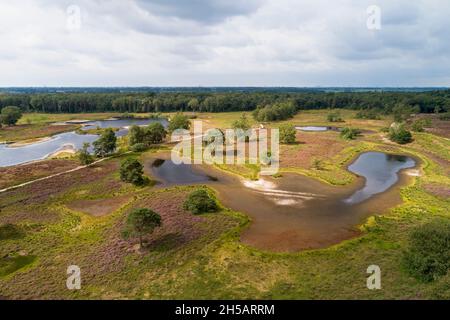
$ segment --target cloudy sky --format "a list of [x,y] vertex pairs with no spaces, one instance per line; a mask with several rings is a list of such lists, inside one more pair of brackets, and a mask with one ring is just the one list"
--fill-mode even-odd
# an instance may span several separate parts
[[[22,0],[18,1],[0,0],[0,86],[450,86],[450,0],[334,0],[96,0]],[[367,8],[377,5],[381,11],[380,28],[377,28],[377,13]]]

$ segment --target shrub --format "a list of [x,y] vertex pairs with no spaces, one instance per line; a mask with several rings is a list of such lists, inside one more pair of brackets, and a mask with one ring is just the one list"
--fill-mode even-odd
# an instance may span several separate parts
[[415,132],[423,132],[426,125],[426,124],[425,120],[421,119],[414,121],[412,125],[411,126],[411,130]]
[[349,140],[352,140],[356,138],[361,132],[359,129],[346,127],[344,128],[343,128],[340,134],[342,138]]
[[12,106],[8,106],[1,109],[1,111],[0,120],[2,124],[10,126],[15,125],[17,122],[22,116],[22,112],[19,107]]
[[445,112],[447,113],[444,113],[440,115],[439,114],[439,119],[445,121],[449,121],[450,119],[450,112]]
[[291,124],[284,124],[279,127],[280,142],[286,144],[290,144],[295,143],[296,139],[296,131],[295,127]]
[[82,148],[78,153],[78,158],[80,162],[81,165],[88,165],[94,162],[94,157],[90,154],[88,150],[90,146],[90,144],[88,143],[84,143]]
[[355,118],[358,119],[363,119],[376,120],[380,120],[381,118],[378,111],[374,109],[363,109],[356,114]]
[[137,143],[133,145],[130,148],[131,151],[136,152],[141,152],[146,151],[148,147],[143,143]]
[[409,241],[409,248],[404,254],[403,259],[403,263],[409,274],[422,281],[429,282],[447,274],[450,267],[450,220],[439,219],[426,224],[417,228],[410,234]]
[[327,121],[330,122],[343,122],[343,120],[339,112],[334,112],[327,115]]
[[136,159],[132,158],[129,158],[124,160],[121,164],[120,170],[120,174],[121,180],[125,182],[132,183],[135,185],[142,185],[145,181],[144,177],[143,176],[143,167],[141,163]]
[[145,208],[139,208],[134,210],[128,215],[125,228],[122,233],[124,238],[128,238],[136,235],[139,239],[141,248],[143,245],[143,236],[144,236],[153,232],[155,228],[162,226],[161,216],[155,212],[149,209]]
[[194,214],[198,214],[210,212],[214,212],[218,210],[218,206],[215,200],[209,194],[206,189],[200,189],[191,193],[187,198],[183,205],[184,209],[193,213]]
[[407,130],[405,128],[403,124],[397,124],[395,123],[390,127],[389,132],[389,139],[399,144],[404,144],[408,143],[412,141],[412,137],[411,133]]

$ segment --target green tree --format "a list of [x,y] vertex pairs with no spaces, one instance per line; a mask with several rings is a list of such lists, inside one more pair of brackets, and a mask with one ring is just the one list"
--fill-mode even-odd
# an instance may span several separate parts
[[216,202],[209,194],[206,189],[199,189],[192,192],[187,198],[183,205],[184,209],[193,213],[194,214],[199,214],[204,213],[213,212],[217,211],[218,207]]
[[0,118],[2,124],[10,126],[15,125],[17,122],[22,116],[22,112],[19,107],[12,106],[8,106],[1,109],[1,113]]
[[165,138],[167,133],[164,127],[161,123],[157,122],[154,122],[149,125],[144,131],[144,138],[143,142],[148,145],[154,144],[158,144],[164,141]]
[[136,125],[132,125],[129,131],[129,145],[132,146],[139,143],[143,143],[144,135],[144,130],[140,127]]
[[188,104],[188,108],[192,110],[193,111],[199,111],[200,104],[198,99],[196,98],[191,98],[193,99],[189,100]]
[[283,124],[279,127],[280,141],[285,144],[290,144],[295,143],[296,139],[296,132],[297,134],[295,127],[291,124]]
[[250,129],[251,127],[249,123],[248,119],[245,113],[244,113],[242,114],[241,114],[240,118],[236,120],[232,123],[232,128],[235,129],[240,129],[244,131],[246,131]]
[[117,139],[114,132],[111,128],[107,128],[101,135],[100,138],[93,143],[95,155],[99,157],[105,157],[115,151]]
[[143,170],[143,166],[137,159],[133,158],[128,158],[121,162],[120,171],[120,176],[121,180],[125,182],[132,183],[135,185],[141,185],[143,184],[145,180],[143,174],[144,174]]
[[128,215],[125,229],[122,234],[126,238],[137,236],[139,239],[140,247],[143,248],[143,237],[148,234],[150,234],[158,227],[162,226],[162,221],[161,216],[157,213],[149,209],[145,208],[139,208],[134,210]]
[[171,132],[172,132],[178,129],[182,129],[189,130],[190,126],[190,122],[187,116],[182,113],[176,113],[171,119],[168,127],[168,131]]
[[82,148],[81,149],[78,153],[78,158],[80,162],[80,164],[84,165],[88,165],[94,162],[94,157],[90,154],[88,150],[90,146],[90,144],[88,143],[84,143]]

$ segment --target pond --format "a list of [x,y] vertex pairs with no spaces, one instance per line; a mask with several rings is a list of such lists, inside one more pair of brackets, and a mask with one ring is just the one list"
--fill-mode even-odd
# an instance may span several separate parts
[[399,180],[398,172],[405,169],[412,168],[416,166],[415,160],[407,156],[386,154],[379,152],[368,152],[359,156],[356,161],[349,166],[348,170],[356,174],[365,178],[365,184],[363,188],[357,191],[343,202],[351,204],[359,203],[366,200],[375,195],[383,192],[387,190]]
[[[401,203],[399,187],[404,184],[408,176],[402,175],[402,169],[411,168],[417,165],[414,159],[399,155],[389,155],[377,152],[368,152],[361,155],[349,166],[349,170],[361,176],[360,180],[349,186],[331,186],[309,177],[293,173],[284,173],[281,178],[266,177],[257,181],[244,180],[207,165],[176,165],[169,160],[153,160],[149,165],[157,179],[172,185],[201,183],[209,185],[217,191],[218,198],[225,207],[247,214],[251,219],[251,224],[241,235],[242,242],[260,249],[279,252],[296,252],[301,250],[327,247],[358,235],[360,231],[356,226],[364,222],[366,218],[376,213],[381,213]],[[217,179],[210,179],[211,175]]]
[[296,130],[312,132],[322,132],[332,130],[334,129],[332,127],[320,126],[295,126]]
[[[50,155],[62,149],[66,146],[70,146],[77,150],[81,148],[84,143],[91,143],[98,139],[97,135],[86,134],[80,135],[73,131],[55,135],[48,139],[43,141],[16,147],[5,144],[0,144],[0,167],[12,166],[38,160],[46,159]],[[115,133],[118,137],[126,135],[128,132],[128,127],[132,125],[146,125],[155,122],[160,122],[166,127],[168,123],[166,119],[127,119],[125,120],[107,120],[87,122],[85,126],[83,126],[82,130],[94,129],[98,127],[103,128],[122,128]]]
[[216,179],[200,171],[195,169],[192,165],[186,164],[175,164],[173,161],[164,159],[155,159],[151,165],[153,173],[157,178],[161,179],[164,183],[169,184],[193,184],[203,182],[214,181]]

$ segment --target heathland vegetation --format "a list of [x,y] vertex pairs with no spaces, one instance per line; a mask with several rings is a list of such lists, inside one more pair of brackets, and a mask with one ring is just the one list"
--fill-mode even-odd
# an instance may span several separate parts
[[[251,222],[246,215],[227,208],[219,200],[220,191],[211,186],[160,185],[151,169],[152,161],[170,150],[164,127],[157,124],[141,127],[131,127],[128,136],[116,138],[112,130],[104,129],[92,149],[87,145],[79,152],[78,159],[55,159],[0,169],[0,188],[5,188],[60,172],[70,172],[0,193],[0,296],[4,298],[153,299],[214,298],[311,299],[450,298],[449,247],[449,167],[450,162],[447,115],[449,92],[443,91],[424,93],[245,93],[72,94],[0,95],[2,106],[18,106],[23,114],[16,126],[9,124],[0,130],[1,135],[14,133],[13,141],[32,128],[27,137],[34,138],[39,130],[52,127],[47,123],[72,119],[100,119],[120,115],[148,117],[160,112],[173,111],[162,115],[171,118],[171,129],[189,128],[192,116],[204,121],[205,127],[222,129],[235,127],[245,130],[261,126],[280,128],[281,147],[279,179],[295,172],[315,178],[329,185],[351,185],[357,178],[345,169],[358,154],[371,150],[414,156],[421,164],[394,195],[403,201],[385,212],[373,211],[374,215],[355,228],[355,237],[330,247],[317,250],[277,253],[261,250],[243,243],[241,236]],[[82,270],[82,290],[68,291],[65,284],[67,266],[76,262]],[[216,166],[221,170],[246,178],[258,179],[259,165]],[[378,264],[382,271],[382,290],[367,290],[366,271],[369,264]],[[302,132],[295,129],[297,125],[330,126],[330,113],[339,115],[340,121],[332,124],[340,129],[321,132]],[[91,165],[75,171],[80,162]],[[94,156],[105,157],[93,165]],[[57,130],[75,130],[70,125]],[[272,105],[278,105],[276,112],[270,111]],[[239,112],[204,113],[232,110]],[[92,114],[104,111],[116,113]],[[430,113],[413,115],[418,111]]]

